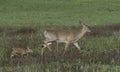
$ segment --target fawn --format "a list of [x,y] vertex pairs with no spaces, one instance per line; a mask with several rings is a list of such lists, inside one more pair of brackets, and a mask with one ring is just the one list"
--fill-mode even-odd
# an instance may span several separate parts
[[14,56],[19,54],[23,57],[24,54],[27,54],[28,56],[28,53],[32,53],[34,51],[32,50],[28,47],[29,48],[24,49],[26,48],[12,48],[12,51],[10,57],[12,58]]

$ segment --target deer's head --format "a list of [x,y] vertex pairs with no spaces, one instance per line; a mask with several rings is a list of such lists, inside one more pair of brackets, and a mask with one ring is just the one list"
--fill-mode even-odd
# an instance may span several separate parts
[[34,51],[28,47],[27,48],[27,52],[32,53]]
[[82,22],[80,22],[81,26],[83,27],[86,32],[91,32],[91,30],[87,27],[89,26],[87,26]]

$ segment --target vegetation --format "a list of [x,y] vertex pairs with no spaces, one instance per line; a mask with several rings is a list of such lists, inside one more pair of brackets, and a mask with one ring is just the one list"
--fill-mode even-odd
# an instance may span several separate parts
[[7,0],[0,0],[0,22],[1,26],[31,26],[29,25],[35,26],[52,25],[58,25],[67,26],[71,25],[74,26],[79,24],[79,20],[83,21],[89,25],[107,24],[112,23],[119,23],[120,11],[119,9],[120,5],[120,1],[118,0],[106,0],[102,1],[96,0],[61,0],[11,0],[13,1]]
[[[0,54],[0,72],[54,72],[120,72],[120,26],[119,22],[120,12],[119,7],[120,9],[120,1],[118,0],[102,0],[104,1],[98,0],[0,0]],[[40,56],[41,48],[41,43],[42,45],[44,39],[43,35],[43,31],[48,28],[53,29],[64,29],[75,28],[79,25],[79,21],[83,21],[84,22],[91,28],[92,32],[92,33],[88,34],[82,38],[79,42],[82,50],[78,51],[74,46],[70,45],[65,55],[63,57],[62,54],[64,49],[64,44],[59,44],[59,48],[57,49],[55,48],[57,44],[51,45],[52,51],[51,53],[46,47],[45,51],[44,56]],[[33,48],[33,53],[28,56],[24,56],[23,58],[19,56],[17,56],[12,59],[10,59],[10,52],[12,47],[25,47],[25,49],[28,45],[32,50]]]

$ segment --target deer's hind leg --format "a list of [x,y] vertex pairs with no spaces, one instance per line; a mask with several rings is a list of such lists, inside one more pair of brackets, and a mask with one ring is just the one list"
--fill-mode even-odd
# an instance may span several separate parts
[[45,40],[43,46],[43,48],[47,48],[51,51],[52,51],[50,47],[50,45],[53,43],[51,41]]
[[48,50],[51,51],[52,51],[50,47],[48,46],[52,44],[51,42],[46,42],[45,40],[43,46],[42,44],[41,56],[43,56],[44,50],[46,48],[50,49]]
[[47,48],[50,50],[48,51],[52,51],[49,45],[53,44],[50,42],[48,43],[47,44]]

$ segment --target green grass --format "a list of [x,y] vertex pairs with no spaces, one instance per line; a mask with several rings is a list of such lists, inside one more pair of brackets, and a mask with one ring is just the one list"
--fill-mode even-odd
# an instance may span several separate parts
[[[61,72],[59,71],[66,72],[73,72],[73,71],[77,72],[81,71],[82,72],[119,72],[120,70],[120,66],[116,65],[111,65],[97,64],[92,63],[90,64],[84,64],[79,61],[80,62],[74,63],[69,64],[71,63],[65,63],[67,64],[57,62],[48,64],[44,64],[40,63],[42,64],[36,64],[23,66],[19,67],[21,66],[11,67],[5,67],[2,69],[0,71],[15,71],[30,72],[34,72],[32,71],[36,72],[40,72],[38,71],[45,72],[52,72],[50,71],[55,72]],[[3,70],[6,69],[8,70]]]
[[59,24],[63,26],[66,26],[73,25],[71,26],[78,25],[80,20],[83,21],[89,25],[107,24],[114,23],[119,23],[120,11],[119,9],[120,5],[119,6],[120,1],[118,0],[106,0],[102,1],[96,0],[76,0],[78,1],[70,0],[50,0],[52,1],[47,0],[43,1],[45,0],[16,0],[18,1],[14,0],[10,1],[11,0],[1,0],[0,3],[0,22],[1,26],[31,26],[29,25],[35,26],[52,25],[58,25],[59,27]]
[[[81,51],[79,51],[72,45],[71,44],[64,57],[61,56],[63,52],[64,48],[64,45],[62,44],[59,45],[59,50],[55,49],[54,49],[56,45],[52,45],[52,52],[50,52],[46,47],[43,59],[40,55],[40,47],[43,42],[44,37],[43,36],[43,31],[47,28],[57,29],[57,28],[61,29],[62,28],[64,29],[73,26],[77,27],[79,25],[79,21],[83,21],[84,22],[91,27],[96,25],[100,25],[113,24],[120,23],[120,1],[118,0],[102,0],[104,1],[98,0],[0,0],[0,53],[0,72],[10,71],[13,72],[13,71],[20,72],[18,71],[27,72],[40,72],[38,71],[45,72],[97,72],[120,72],[120,57],[119,59],[120,53],[120,36],[119,32],[115,32],[110,36],[102,36],[98,37],[90,36],[83,37],[79,42],[79,43],[81,47]],[[10,59],[9,57],[10,55],[10,51],[12,47],[25,47],[28,46],[33,49],[34,53],[29,55],[28,57],[25,56],[24,58],[16,57],[14,59]],[[15,33],[15,32],[24,27],[26,27],[35,29],[36,33],[30,34]]]

